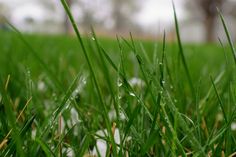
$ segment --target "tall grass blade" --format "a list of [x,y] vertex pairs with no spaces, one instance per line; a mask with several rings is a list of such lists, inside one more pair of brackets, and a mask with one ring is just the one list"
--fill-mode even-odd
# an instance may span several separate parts
[[223,24],[224,30],[226,34],[228,42],[230,46],[231,52],[233,56],[235,64],[236,64],[236,52],[235,48],[233,44],[233,41],[232,40],[226,24],[224,18],[222,14],[219,10],[218,8],[218,12],[222,23]]
[[227,124],[227,118],[223,105],[223,103],[216,88],[215,84],[212,77],[210,75],[211,82],[213,86],[215,92],[217,96],[218,102],[219,100],[220,107],[222,111],[224,118],[224,119]]
[[60,82],[57,77],[51,69],[49,69],[48,65],[44,62],[35,50],[28,42],[24,37],[20,31],[9,22],[8,23],[8,24],[15,32],[19,38],[30,51],[33,56],[39,63],[42,67],[46,71],[48,75],[55,84],[55,86],[56,86],[58,90],[62,92],[63,91],[63,87],[61,83]]
[[184,69],[186,73],[187,77],[190,87],[193,98],[195,101],[196,96],[193,83],[192,82],[191,76],[189,72],[189,71],[185,57],[183,48],[182,43],[180,36],[179,27],[177,16],[175,6],[173,0],[172,1],[173,8],[174,14],[175,26],[177,38],[179,48],[179,52],[183,66],[184,66]]
[[115,154],[117,154],[116,147],[114,139],[111,128],[112,128],[110,121],[108,117],[108,113],[107,108],[104,102],[99,85],[97,80],[95,76],[95,73],[93,68],[89,57],[86,49],[79,31],[77,27],[76,23],[68,6],[66,1],[65,0],[61,0],[61,2],[70,20],[77,37],[77,38],[82,49],[84,55],[88,64],[90,72],[91,72],[92,76],[95,86],[95,87],[97,91],[99,100],[102,106],[104,112],[103,116],[106,124],[106,127],[108,131],[109,136],[112,142],[112,146]]

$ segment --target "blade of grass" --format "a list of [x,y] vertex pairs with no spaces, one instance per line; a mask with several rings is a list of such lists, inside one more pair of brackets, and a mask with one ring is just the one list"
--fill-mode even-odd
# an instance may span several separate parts
[[26,40],[20,31],[9,22],[7,22],[9,26],[13,29],[19,38],[30,51],[30,52],[34,57],[37,60],[47,73],[48,75],[54,83],[59,91],[64,91],[62,87],[63,87],[59,80],[58,80],[56,75],[54,74],[52,70],[48,68],[48,66],[38,54],[35,50]]
[[195,149],[195,151],[202,155],[205,155],[204,149],[203,148],[196,137],[195,136],[192,132],[188,125],[178,111],[178,110],[175,105],[173,101],[169,92],[170,91],[164,90],[166,94],[166,97],[169,102],[167,103],[167,107],[169,108],[173,115],[173,116],[177,114],[179,116],[175,117],[177,118],[179,122],[178,123],[179,125],[185,133],[186,134],[188,135],[191,146]]
[[65,0],[61,0],[61,4],[62,4],[69,18],[75,32],[80,45],[82,49],[83,53],[85,57],[91,73],[92,75],[93,80],[95,85],[95,87],[97,91],[99,100],[102,106],[104,112],[103,117],[105,121],[109,136],[111,138],[113,149],[115,154],[117,154],[116,146],[115,143],[114,138],[112,134],[111,125],[110,121],[108,117],[108,112],[102,96],[100,88],[97,80],[95,76],[95,73],[93,68],[89,57],[86,49],[83,42],[82,38],[78,29],[76,23],[68,6],[66,1]]
[[189,71],[185,57],[183,48],[182,43],[180,36],[179,27],[176,11],[176,10],[173,0],[172,0],[172,4],[174,13],[175,26],[177,38],[179,50],[179,52],[183,66],[184,66],[184,69],[186,73],[188,81],[191,91],[194,101],[196,97],[196,96],[194,88],[192,81],[191,76],[189,72]]
[[[20,157],[24,157],[25,155],[25,154],[22,148],[21,149],[22,144],[22,140],[20,136],[19,135],[19,131],[17,127],[13,108],[13,104],[11,99],[9,95],[7,93],[7,89],[10,79],[9,81],[10,77],[8,77],[8,78],[5,84],[0,81],[0,92],[2,96],[2,102],[4,106],[5,111],[7,116],[6,118],[8,119],[9,125],[10,126],[12,131],[10,131],[12,138],[15,142],[15,145],[16,143],[14,150],[15,148],[17,153]],[[9,153],[11,154],[12,152],[10,151]]]
[[142,148],[141,154],[144,155],[152,146],[158,142],[160,143],[158,144],[162,146],[161,141],[161,139],[157,139],[161,137],[159,131],[160,131],[158,125],[157,127],[157,131],[156,128],[157,120],[159,111],[160,109],[159,110],[161,99],[161,95],[159,92],[158,97],[157,104],[155,108],[154,115],[154,119],[153,119],[149,135],[148,134],[148,138],[145,143],[143,147]]
[[35,138],[35,142],[39,144],[42,149],[47,157],[52,157],[50,156],[56,157],[56,156],[49,147],[46,143],[38,138]]
[[[105,78],[108,84],[108,87],[111,93],[113,99],[114,105],[115,110],[118,122],[119,122],[120,116],[119,111],[119,107],[117,103],[116,98],[113,87],[110,75],[109,76],[109,71],[104,58],[102,51],[106,51],[103,49],[101,50],[102,47],[101,44],[98,43],[97,37],[94,31],[93,27],[91,28],[92,32],[93,38],[95,42],[96,47],[100,57],[103,68],[103,72],[105,76]],[[119,123],[117,123],[118,125],[119,128]],[[106,54],[108,53],[103,53]]]
[[235,64],[236,64],[236,52],[234,47],[233,42],[232,40],[226,24],[224,18],[222,14],[217,7],[218,13],[219,15],[224,28],[224,30],[226,34],[228,42],[230,46],[231,52],[233,56]]
[[223,103],[216,88],[215,84],[213,80],[212,76],[210,76],[211,82],[217,97],[218,101],[220,105],[221,110],[223,114],[225,122],[227,123],[227,118],[223,105]]

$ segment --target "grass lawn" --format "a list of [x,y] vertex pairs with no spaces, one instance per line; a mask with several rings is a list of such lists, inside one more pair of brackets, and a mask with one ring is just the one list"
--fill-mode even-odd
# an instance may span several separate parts
[[232,53],[232,47],[215,44],[184,44],[182,51],[180,43],[165,43],[165,41],[146,41],[118,38],[118,40],[94,36],[84,37],[79,43],[76,37],[21,34],[14,32],[1,32],[0,43],[0,156],[122,156],[231,156],[236,150],[236,98],[235,64]]

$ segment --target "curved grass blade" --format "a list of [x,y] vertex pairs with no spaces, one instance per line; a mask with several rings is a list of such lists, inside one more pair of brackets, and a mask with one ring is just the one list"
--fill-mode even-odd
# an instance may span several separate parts
[[226,24],[224,18],[222,14],[219,10],[218,8],[217,8],[220,18],[224,28],[224,30],[226,34],[228,42],[230,46],[231,52],[233,56],[235,64],[236,64],[236,52],[235,48],[233,44],[233,41],[232,40]]
[[174,14],[175,26],[177,38],[179,50],[180,55],[182,63],[184,67],[184,69],[186,73],[188,81],[191,91],[194,101],[196,98],[196,96],[194,88],[192,81],[191,76],[189,72],[189,71],[185,57],[183,48],[180,36],[179,27],[176,11],[175,6],[173,0],[172,1],[173,8]]
[[103,111],[103,117],[105,121],[106,126],[108,131],[109,137],[111,138],[113,150],[114,153],[117,154],[116,147],[116,146],[112,132],[111,128],[112,128],[110,121],[108,117],[108,113],[107,108],[104,102],[101,92],[98,82],[98,80],[96,79],[94,70],[89,57],[83,41],[79,31],[77,27],[76,23],[68,6],[66,1],[65,0],[61,0],[61,4],[62,4],[70,20],[77,37],[77,38],[82,49],[84,55],[86,59],[87,63],[89,67],[90,73],[91,71],[92,76],[95,86],[95,87],[97,91],[99,100],[102,106]]
[[47,157],[52,157],[50,156],[56,157],[56,155],[54,154],[46,143],[38,138],[35,138],[35,142],[39,144],[42,149]]
[[220,107],[222,111],[226,124],[227,122],[227,117],[225,111],[223,107],[223,103],[216,88],[215,84],[212,77],[210,75],[211,82],[215,92],[217,96],[218,102],[219,100]]
[[14,30],[17,35],[24,44],[30,51],[33,56],[39,63],[42,67],[43,68],[44,68],[48,75],[54,83],[58,89],[59,90],[62,92],[63,92],[63,88],[61,87],[63,87],[59,80],[58,80],[56,75],[49,69],[47,64],[43,61],[35,50],[26,40],[23,36],[21,32],[9,22],[7,22],[10,27]]

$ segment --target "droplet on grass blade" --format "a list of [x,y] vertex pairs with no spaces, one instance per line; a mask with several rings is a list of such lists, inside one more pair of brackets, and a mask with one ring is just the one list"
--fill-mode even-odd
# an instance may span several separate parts
[[236,131],[236,122],[232,122],[231,125],[231,129],[232,131]]
[[135,97],[135,94],[131,92],[130,91],[129,95]]
[[65,154],[66,154],[67,157],[74,157],[75,155],[75,154],[72,148],[68,147],[70,148],[63,147],[62,149],[62,153]]
[[[117,119],[116,111],[113,109],[109,111],[108,115],[110,120],[113,121]],[[121,111],[119,111],[119,116],[120,120],[125,120],[125,116],[123,112]]]
[[47,91],[46,90],[46,85],[42,80],[40,81],[39,81],[37,85],[38,89],[38,91],[43,92]]
[[122,81],[119,77],[117,81],[117,86],[120,87],[123,85]]

